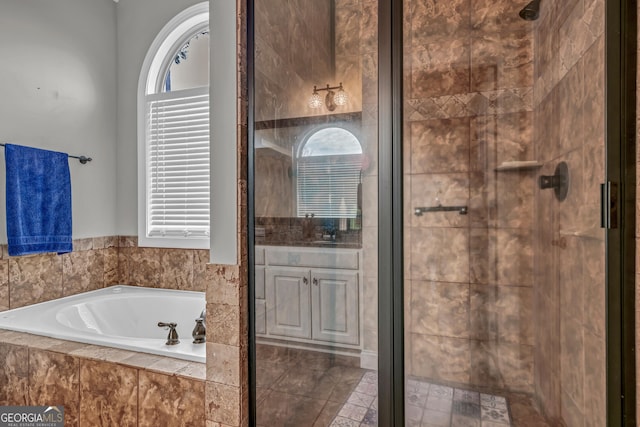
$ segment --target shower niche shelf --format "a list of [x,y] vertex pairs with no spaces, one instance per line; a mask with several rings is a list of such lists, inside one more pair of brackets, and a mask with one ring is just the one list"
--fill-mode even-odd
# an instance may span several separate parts
[[520,171],[537,169],[543,166],[543,164],[537,161],[534,160],[530,161],[509,161],[503,162],[498,166],[494,169],[498,172],[503,171]]

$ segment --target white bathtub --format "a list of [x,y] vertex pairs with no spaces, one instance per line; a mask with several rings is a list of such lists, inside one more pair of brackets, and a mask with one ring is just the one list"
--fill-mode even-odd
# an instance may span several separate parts
[[[205,362],[205,344],[193,344],[191,334],[195,324],[195,319],[199,317],[206,304],[204,293],[118,285],[16,309],[0,312],[0,329],[6,329],[85,343],[101,345],[200,362]],[[158,322],[176,322],[180,344],[169,346],[165,344],[169,331],[157,326]]]

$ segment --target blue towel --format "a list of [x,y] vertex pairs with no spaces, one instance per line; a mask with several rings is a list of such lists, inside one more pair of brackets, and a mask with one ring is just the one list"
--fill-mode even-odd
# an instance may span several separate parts
[[72,228],[70,175],[67,154],[10,144],[5,145],[6,179],[6,211],[8,246],[10,256],[49,252],[66,253],[72,251]]

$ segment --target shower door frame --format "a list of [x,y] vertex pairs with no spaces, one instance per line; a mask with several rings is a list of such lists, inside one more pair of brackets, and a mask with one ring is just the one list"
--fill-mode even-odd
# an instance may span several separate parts
[[[635,321],[635,183],[636,163],[635,159],[637,7],[636,0],[606,1],[605,51],[606,59],[606,142],[606,180],[618,184],[620,204],[617,211],[619,228],[606,230],[607,335],[607,426],[636,426]],[[378,397],[379,401],[378,426],[404,426],[404,352],[403,177],[402,147],[403,139],[403,0],[378,0],[378,62],[379,115],[378,236]],[[256,425],[256,357],[254,289],[255,261],[254,122],[254,0],[247,0],[247,64],[248,112],[247,189],[248,219],[247,228],[249,288],[248,354],[249,384],[249,425]]]
[[606,181],[617,185],[617,206],[608,208],[609,201],[602,200],[603,220],[609,214],[616,217],[617,225],[606,229],[606,350],[607,426],[636,426],[636,415],[635,297],[636,237],[636,142],[637,6],[636,0],[605,1],[605,59],[606,63],[605,92],[606,129],[605,152]]

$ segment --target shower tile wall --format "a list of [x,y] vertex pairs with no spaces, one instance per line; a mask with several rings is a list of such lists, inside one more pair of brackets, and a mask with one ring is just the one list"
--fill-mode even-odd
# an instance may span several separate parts
[[118,284],[174,289],[205,291],[207,282],[206,275],[206,265],[209,260],[209,250],[198,250],[143,248],[137,246],[137,238],[130,236],[111,236],[74,240],[74,251],[64,255],[43,254],[15,257],[9,257],[6,245],[0,246],[0,311],[32,304]]
[[599,227],[599,184],[604,181],[604,0],[544,1],[535,29],[535,73],[534,80],[535,117],[534,136],[536,157],[544,164],[540,173],[551,176],[560,160],[568,163],[571,182],[567,200],[558,202],[550,190],[535,190],[535,274],[534,317],[536,345],[535,354],[535,389],[541,408],[551,419],[561,419],[568,426],[586,425],[601,426],[606,425],[605,390],[605,252],[604,233]]
[[[495,167],[506,161],[533,160],[533,24],[518,18],[519,3],[508,0],[449,1],[407,0],[405,4],[405,245],[405,317],[407,374],[437,381],[529,392],[533,392],[533,373],[534,335],[532,317],[533,295],[533,190],[536,174],[531,171],[496,172]],[[439,205],[469,206],[469,215],[460,215],[456,212],[413,214],[413,208]]]

